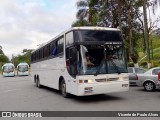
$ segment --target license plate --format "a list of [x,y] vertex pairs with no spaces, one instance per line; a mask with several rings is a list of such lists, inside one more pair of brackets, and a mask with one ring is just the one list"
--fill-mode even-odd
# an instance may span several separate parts
[[128,87],[128,84],[122,84],[122,87]]

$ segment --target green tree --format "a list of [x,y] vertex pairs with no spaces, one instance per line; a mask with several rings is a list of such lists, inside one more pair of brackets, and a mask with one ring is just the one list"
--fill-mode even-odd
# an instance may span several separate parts
[[150,68],[150,54],[149,41],[149,36],[148,29],[147,16],[147,11],[146,7],[147,3],[147,0],[143,0],[143,8],[144,22],[144,31],[145,37],[146,47],[147,51],[145,52],[147,52],[147,56],[148,68]]
[[0,62],[3,63],[9,62],[9,59],[6,55],[2,54],[0,56]]
[[29,64],[30,66],[30,58],[32,50],[30,49],[23,49],[22,54],[23,52],[23,55],[13,56],[13,58],[11,60],[14,64],[16,66],[21,62],[25,62]]
[[89,24],[87,20],[77,20],[72,23],[72,27],[85,26],[89,26]]
[[150,62],[151,64],[150,57],[150,51],[149,36],[148,22],[147,19],[147,6],[150,5],[151,5],[153,9],[153,14],[155,10],[156,7],[157,9],[158,4],[156,3],[159,3],[160,4],[159,0],[155,0],[151,1],[151,2],[147,0],[143,0],[142,5],[143,3],[143,8],[144,22],[144,34],[146,46],[146,52],[147,56],[148,68],[150,68]]
[[[79,19],[82,18],[84,18],[80,20],[84,20],[84,19],[93,25],[103,26],[107,27],[111,27],[115,28],[119,27],[121,31],[123,34],[125,44],[129,52],[128,53],[128,54],[134,63],[137,63],[138,59],[138,51],[135,49],[137,45],[136,42],[141,35],[138,34],[144,32],[143,26],[144,26],[143,20],[142,19],[142,15],[143,15],[140,9],[142,6],[143,1],[141,0],[131,1],[133,0],[97,0],[99,1],[93,0],[79,0],[77,4],[79,5],[77,5],[79,9],[77,16],[78,17],[79,15]],[[78,25],[80,26],[84,26],[84,23],[83,25],[81,24]],[[95,23],[91,22],[95,19]],[[145,43],[143,46],[144,46],[145,49]],[[93,11],[96,10],[96,12]],[[87,24],[85,24],[85,25],[89,25]]]
[[4,63],[8,63],[9,62],[9,58],[5,55],[4,54],[0,54],[0,69],[1,71],[1,67],[2,67]]
[[2,46],[0,46],[0,68],[1,68],[3,64],[9,62],[9,58],[5,55],[2,49]]
[[134,33],[138,33],[139,31],[137,30],[138,26],[140,26],[138,21],[136,20],[137,18],[136,14],[140,15],[139,14],[139,7],[136,6],[136,1],[128,0],[129,1],[123,0],[103,0],[100,5],[102,9],[100,11],[100,20],[102,24],[98,24],[101,26],[112,27],[119,27],[121,31],[124,35],[126,47],[128,48],[129,52],[128,54],[134,63],[136,63],[138,59],[137,55],[136,51],[137,52],[134,48],[135,48],[134,35],[137,35]]
[[79,0],[77,3],[78,12],[77,12],[76,16],[78,20],[79,23],[81,23],[81,26],[85,26],[87,21],[88,21],[87,25],[94,26],[97,24],[98,16],[97,9],[96,5],[98,4],[98,0]]

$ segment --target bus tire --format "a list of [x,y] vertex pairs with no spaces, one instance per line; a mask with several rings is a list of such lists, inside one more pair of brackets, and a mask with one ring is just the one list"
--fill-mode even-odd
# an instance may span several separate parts
[[64,98],[68,98],[69,97],[69,93],[66,92],[66,84],[63,78],[62,81],[60,83],[60,89],[61,93]]
[[41,86],[40,82],[39,77],[37,77],[36,84],[37,87],[40,88],[41,88]]
[[36,83],[36,78],[37,78],[35,74],[34,76],[34,83]]

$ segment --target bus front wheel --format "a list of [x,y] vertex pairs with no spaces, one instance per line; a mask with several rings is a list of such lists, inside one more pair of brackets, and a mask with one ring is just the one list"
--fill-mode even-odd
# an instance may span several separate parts
[[64,80],[65,79],[63,79],[60,84],[60,89],[63,97],[67,98],[68,96],[69,98],[69,93],[66,92],[66,84]]

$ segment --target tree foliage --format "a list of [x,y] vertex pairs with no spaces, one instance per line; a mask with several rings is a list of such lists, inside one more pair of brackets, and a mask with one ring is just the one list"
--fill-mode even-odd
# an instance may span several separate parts
[[1,67],[4,63],[10,62],[9,61],[9,59],[4,53],[1,46],[0,47],[1,47],[0,52],[0,69]]
[[[138,53],[137,49],[135,49],[137,46],[137,41],[143,37],[143,41],[141,46],[144,51],[146,50],[146,45],[144,35],[144,30],[143,15],[143,11],[139,10],[141,9],[139,8],[143,6],[143,0],[134,0],[136,1],[130,0],[79,0],[77,3],[77,9],[78,7],[77,15],[76,15],[79,22],[85,20],[87,24],[77,24],[77,26],[84,26],[88,25],[93,26],[100,26],[116,28],[119,27],[122,32],[124,38],[127,51],[128,59],[131,58],[134,63],[138,61]],[[154,0],[150,1],[151,0],[145,0],[147,1],[147,7],[152,6],[154,9],[158,0]]]
[[1,64],[4,63],[5,63],[9,62],[9,58],[5,55],[3,54],[1,55],[0,56],[0,60]]
[[32,50],[28,49],[23,49],[22,53],[24,53],[22,55],[14,56],[13,57],[11,60],[13,64],[14,62],[15,67],[16,66],[21,62],[25,62],[29,64],[30,66],[30,58]]
[[78,20],[72,23],[72,27],[85,26],[89,26],[89,24],[87,20]]

